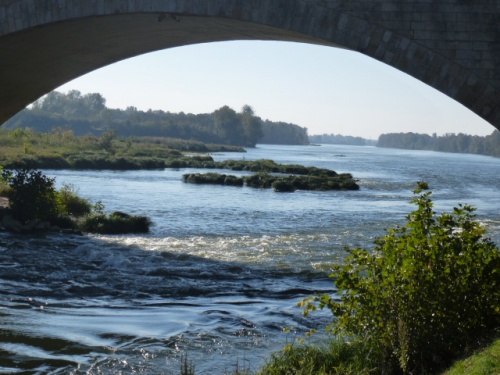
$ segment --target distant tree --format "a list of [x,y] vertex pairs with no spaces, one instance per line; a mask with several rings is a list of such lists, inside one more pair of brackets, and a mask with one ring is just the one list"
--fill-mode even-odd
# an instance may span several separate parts
[[207,143],[222,143],[240,146],[254,146],[257,142],[261,142],[261,137],[272,134],[267,143],[274,143],[307,144],[307,130],[294,124],[278,123],[267,121],[265,125],[249,105],[245,105],[239,114],[226,105],[212,113],[202,114],[174,113],[157,110],[142,111],[132,106],[128,107],[124,110],[107,108],[105,99],[100,93],[83,94],[77,90],[73,90],[66,93],[52,92],[37,101],[29,108],[22,111],[2,126],[7,129],[30,128],[37,132],[49,132],[54,128],[58,127],[73,131],[76,136],[91,134],[97,136],[109,131],[115,131],[117,136],[125,137],[134,136],[150,136],[179,138],[199,141]]
[[262,125],[262,121],[260,118],[256,117],[254,111],[250,105],[244,105],[241,112],[241,117],[242,125],[244,133],[246,140],[245,145],[249,146],[254,147],[257,143],[263,136]]
[[243,133],[240,121],[237,114],[234,110],[227,106],[224,106],[214,112],[215,121],[216,127],[219,137],[223,143],[232,144],[241,144],[238,141],[239,136]]
[[280,144],[303,145],[309,144],[309,141],[307,133],[307,128],[304,128],[297,125],[280,122],[272,122],[267,120],[263,122],[262,128],[263,132],[263,137],[260,141],[260,143],[269,144]]
[[496,129],[491,135],[484,137],[468,135],[461,133],[457,134],[449,133],[439,136],[434,133],[432,137],[426,134],[404,133],[395,133],[383,134],[379,137],[377,145],[379,147],[426,150],[430,150],[443,152],[466,153],[472,153],[500,157],[500,132]]
[[321,135],[315,135],[309,136],[310,142],[315,143],[329,144],[350,145],[354,145],[363,146],[367,144],[366,140],[360,137],[347,136],[330,134],[325,134]]
[[113,141],[116,137],[116,132],[114,131],[107,131],[100,136],[98,144],[100,148],[106,151],[111,152],[113,151]]

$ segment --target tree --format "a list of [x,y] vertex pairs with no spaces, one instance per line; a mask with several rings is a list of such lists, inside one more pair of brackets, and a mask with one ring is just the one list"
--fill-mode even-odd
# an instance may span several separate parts
[[387,234],[376,239],[373,252],[362,249],[347,249],[349,254],[344,264],[335,264],[332,276],[338,289],[339,300],[327,295],[306,299],[301,303],[306,314],[318,308],[328,308],[337,320],[328,328],[337,334],[347,336],[364,336],[383,352],[383,363],[396,365],[387,373],[402,371],[406,374],[418,374],[436,371],[476,347],[500,326],[500,251],[489,239],[484,237],[485,231],[474,219],[473,208],[467,205],[459,205],[451,213],[435,214],[429,192],[422,192],[426,185],[421,183],[414,193],[420,195],[410,203],[417,205],[417,210],[407,215],[407,225],[388,230]]
[[243,132],[241,127],[241,123],[236,112],[228,106],[224,106],[214,112],[214,117],[218,135],[222,142],[229,144],[240,144],[239,137]]
[[107,131],[102,134],[99,138],[98,146],[102,149],[109,152],[113,153],[113,141],[116,137],[116,132],[114,131]]
[[257,143],[263,136],[262,125],[262,121],[260,118],[256,117],[254,111],[250,105],[244,105],[240,115],[244,134],[245,138],[245,144],[248,146],[254,147]]
[[42,221],[50,221],[58,215],[57,192],[54,186],[54,179],[46,177],[42,172],[38,171],[20,169],[14,172],[8,171],[3,171],[3,177],[7,182],[11,188],[8,192],[8,196],[10,204],[10,209],[14,218],[24,223],[35,220]]

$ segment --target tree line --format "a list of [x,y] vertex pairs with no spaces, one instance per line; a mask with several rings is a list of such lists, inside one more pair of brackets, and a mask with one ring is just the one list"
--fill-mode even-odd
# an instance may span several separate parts
[[316,144],[327,144],[350,145],[354,145],[358,146],[373,145],[376,143],[372,140],[365,139],[361,137],[350,136],[346,136],[338,134],[337,135],[333,134],[325,134],[327,133],[319,135],[313,135],[309,136],[309,142]]
[[377,147],[396,148],[418,150],[428,150],[441,152],[464,153],[478,154],[497,157],[500,157],[500,131],[494,130],[492,134],[484,137],[473,135],[467,135],[462,133],[456,134],[452,134],[448,133],[439,137],[435,133],[431,136],[427,134],[409,133],[396,133],[382,134],[378,140]]
[[99,93],[83,94],[75,89],[66,93],[54,91],[39,99],[30,107],[17,114],[3,125],[5,129],[28,128],[38,132],[48,132],[55,128],[70,130],[76,135],[94,135],[99,136],[106,131],[114,131],[119,137],[142,136],[177,138],[181,139],[194,140],[206,143],[253,147],[258,143],[271,143],[308,144],[307,129],[293,124],[273,122],[259,118],[250,106],[245,104],[239,113],[226,105],[209,114],[174,113],[157,110],[142,111],[132,106],[122,109],[114,109],[106,107],[106,99]]

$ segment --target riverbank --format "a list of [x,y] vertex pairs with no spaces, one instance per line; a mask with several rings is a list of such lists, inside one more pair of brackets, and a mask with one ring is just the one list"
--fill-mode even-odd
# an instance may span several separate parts
[[158,137],[144,137],[122,138],[118,137],[112,132],[108,132],[98,137],[93,135],[81,136],[74,136],[71,131],[58,130],[48,133],[37,133],[21,129],[12,131],[0,130],[0,146],[2,150],[0,157],[0,165],[8,169],[18,168],[41,169],[133,170],[144,169],[155,169],[173,167],[178,164],[183,164],[183,159],[189,155],[204,153],[229,152],[245,152],[245,148],[225,145],[205,144],[200,142]]

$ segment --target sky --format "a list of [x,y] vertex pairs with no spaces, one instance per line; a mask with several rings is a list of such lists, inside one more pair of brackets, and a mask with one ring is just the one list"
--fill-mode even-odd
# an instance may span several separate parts
[[395,132],[412,132],[432,134],[461,133],[485,136],[493,133],[494,127],[455,101],[404,73],[359,53],[338,48],[288,42],[250,41],[233,41],[202,44],[168,49],[128,59],[97,70],[59,87],[58,91],[80,90],[83,94],[99,92],[104,96],[108,107],[124,109],[130,105],[144,111],[148,109],[190,113],[210,113],[226,104],[238,112],[245,105],[250,105],[258,116],[265,120],[289,122],[308,128],[308,134],[338,134],[377,139],[380,134]]

